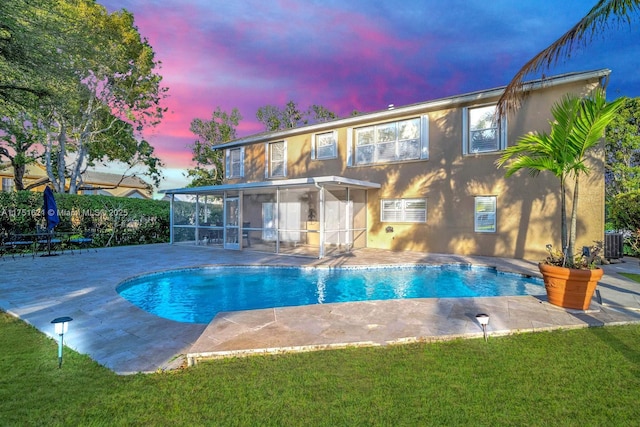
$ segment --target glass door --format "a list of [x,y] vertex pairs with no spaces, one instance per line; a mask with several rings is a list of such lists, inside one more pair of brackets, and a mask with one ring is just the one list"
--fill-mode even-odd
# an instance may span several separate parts
[[239,240],[239,197],[234,197],[232,198],[226,198],[224,208],[225,223],[224,236],[224,249],[240,249]]

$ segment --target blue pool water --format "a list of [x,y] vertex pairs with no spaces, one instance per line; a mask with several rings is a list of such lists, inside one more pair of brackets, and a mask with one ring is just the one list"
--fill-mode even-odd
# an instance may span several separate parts
[[257,267],[247,266],[225,266],[178,270],[142,276],[124,282],[116,288],[120,295],[142,309],[161,317],[181,322],[196,323],[209,323],[219,312],[340,302],[413,298],[440,298],[531,295],[545,294],[542,280],[516,274],[500,272],[492,268],[455,265],[436,266],[341,268]]

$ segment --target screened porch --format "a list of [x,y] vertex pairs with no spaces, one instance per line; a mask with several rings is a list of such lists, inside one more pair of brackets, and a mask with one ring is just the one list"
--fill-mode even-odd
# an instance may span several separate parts
[[327,255],[346,252],[366,246],[367,216],[366,212],[367,190],[379,188],[380,184],[338,177],[309,178],[177,189],[166,191],[171,201],[171,243],[213,246],[234,250],[247,250],[322,258]]

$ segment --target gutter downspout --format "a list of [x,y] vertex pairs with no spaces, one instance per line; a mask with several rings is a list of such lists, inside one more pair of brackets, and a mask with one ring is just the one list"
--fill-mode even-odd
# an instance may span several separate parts
[[314,182],[314,186],[319,190],[319,214],[318,216],[320,224],[319,225],[319,252],[318,259],[322,259],[325,255],[325,246],[324,242],[325,238],[325,223],[324,219],[325,213],[325,187],[321,186],[316,182]]
[[280,187],[276,187],[276,200],[275,213],[274,218],[275,218],[276,240],[276,254],[280,254],[280,233],[279,226],[280,220],[279,222],[280,216],[280,191],[281,191]]
[[171,194],[170,201],[170,240],[169,244],[174,244],[174,202],[175,194]]

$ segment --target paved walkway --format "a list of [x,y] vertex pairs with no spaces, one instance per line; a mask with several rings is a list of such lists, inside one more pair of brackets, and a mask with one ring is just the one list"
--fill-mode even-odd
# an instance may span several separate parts
[[516,332],[640,322],[640,284],[626,279],[617,273],[622,271],[640,273],[639,260],[629,258],[605,267],[606,273],[588,312],[566,310],[547,304],[542,296],[449,299],[415,299],[316,305],[219,314],[210,324],[186,324],[163,319],[137,308],[117,294],[116,287],[122,281],[140,274],[177,268],[221,264],[256,265],[342,265],[458,263],[490,265],[503,270],[539,276],[535,262],[509,259],[370,250],[358,250],[348,256],[320,260],[190,246],[160,244],[156,245],[110,248],[52,257],[25,257],[0,260],[0,309],[19,317],[55,339],[51,319],[62,316],[73,317],[64,343],[120,374],[148,372],[175,367],[182,363],[184,354],[192,362],[202,357],[218,357],[236,354],[307,350],[358,345],[381,345],[400,342],[437,340],[459,337],[482,337],[482,331],[474,316],[482,312],[490,314],[489,335],[494,336]]

